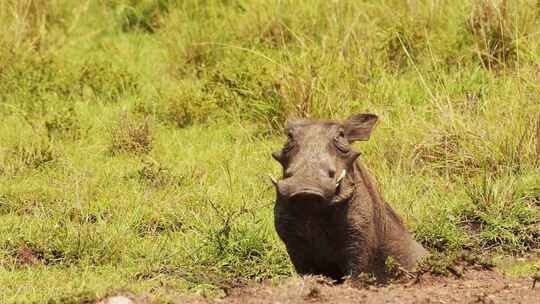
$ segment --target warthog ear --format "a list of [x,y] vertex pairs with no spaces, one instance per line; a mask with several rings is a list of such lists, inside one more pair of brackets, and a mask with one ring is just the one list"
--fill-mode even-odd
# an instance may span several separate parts
[[343,124],[345,131],[345,135],[350,142],[358,141],[360,140],[364,141],[369,140],[372,129],[375,125],[378,119],[377,115],[372,114],[368,113],[361,113],[350,116]]
[[281,163],[282,161],[282,156],[281,151],[276,151],[272,153],[272,157],[277,161]]
[[291,118],[292,119],[287,119],[286,124],[286,126],[285,131],[293,129],[306,123],[307,122],[305,119],[301,119]]

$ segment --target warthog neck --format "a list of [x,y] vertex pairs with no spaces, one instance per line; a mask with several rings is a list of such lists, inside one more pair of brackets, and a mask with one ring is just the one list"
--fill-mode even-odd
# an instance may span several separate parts
[[360,208],[365,210],[367,204],[371,207],[372,224],[377,236],[376,241],[377,251],[384,256],[393,256],[401,265],[407,269],[411,269],[415,266],[418,259],[426,255],[427,251],[415,240],[402,219],[390,205],[382,198],[375,181],[371,176],[368,171],[360,162],[355,162],[355,170],[358,176],[352,204],[357,204],[361,206]]

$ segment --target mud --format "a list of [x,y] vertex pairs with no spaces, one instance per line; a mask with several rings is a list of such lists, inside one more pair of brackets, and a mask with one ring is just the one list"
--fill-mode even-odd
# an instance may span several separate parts
[[177,299],[176,303],[239,303],[255,304],[270,303],[360,303],[376,304],[383,303],[506,303],[540,303],[540,283],[533,288],[533,278],[515,278],[506,276],[495,270],[485,271],[474,270],[466,273],[460,278],[425,275],[417,280],[413,280],[403,284],[398,284],[381,287],[354,288],[346,283],[339,285],[333,285],[316,277],[308,277],[301,279],[292,279],[280,286],[273,286],[269,284],[260,284],[256,286],[245,287],[231,290],[228,296],[220,299]]

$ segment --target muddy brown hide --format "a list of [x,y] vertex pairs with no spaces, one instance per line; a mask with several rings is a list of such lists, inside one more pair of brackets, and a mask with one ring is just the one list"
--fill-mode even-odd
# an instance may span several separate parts
[[354,280],[361,273],[373,273],[380,282],[386,281],[385,262],[390,255],[405,269],[412,270],[419,259],[427,254],[426,250],[414,240],[400,217],[381,197],[367,170],[357,159],[359,154],[350,147],[351,142],[368,140],[372,129],[377,121],[377,115],[362,113],[353,116],[343,123],[328,121],[299,121],[290,123],[287,129],[288,140],[281,151],[273,153],[273,157],[283,166],[283,179],[279,180],[272,178],[277,194],[275,209],[275,226],[279,236],[285,244],[289,255],[298,274],[320,274],[339,280],[350,275]]

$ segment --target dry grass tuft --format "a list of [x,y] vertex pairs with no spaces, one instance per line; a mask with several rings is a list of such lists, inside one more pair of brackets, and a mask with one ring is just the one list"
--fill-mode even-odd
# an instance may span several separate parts
[[110,150],[113,154],[124,153],[149,153],[152,149],[154,140],[148,119],[147,118],[141,119],[132,118],[127,112],[124,112],[117,126],[111,130],[111,143]]

